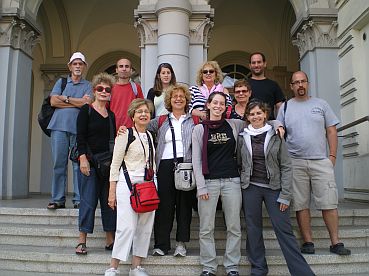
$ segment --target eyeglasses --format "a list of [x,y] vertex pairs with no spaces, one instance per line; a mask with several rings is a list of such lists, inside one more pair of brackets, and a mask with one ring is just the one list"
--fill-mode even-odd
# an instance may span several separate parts
[[205,74],[212,74],[216,71],[212,69],[208,70],[203,70],[202,73]]
[[175,99],[185,99],[185,96],[181,95],[174,95],[170,98]]
[[303,85],[307,83],[309,81],[305,80],[298,80],[290,83],[293,85]]
[[94,89],[98,92],[102,92],[105,91],[107,93],[111,93],[111,88],[109,87],[98,86]]
[[241,93],[245,94],[250,91],[248,90],[237,90],[236,89],[235,94],[241,94]]
[[135,113],[141,114],[146,113],[146,114],[150,114],[150,111],[148,110],[144,110],[138,109],[140,110],[136,110]]

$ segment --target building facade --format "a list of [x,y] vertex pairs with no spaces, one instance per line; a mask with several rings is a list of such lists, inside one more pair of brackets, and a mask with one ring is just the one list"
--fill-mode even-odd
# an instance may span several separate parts
[[[292,72],[300,68],[309,74],[311,95],[327,99],[341,121],[340,127],[368,115],[368,80],[369,48],[367,39],[369,16],[369,2],[365,0],[142,0],[119,1],[85,0],[74,1],[68,0],[2,0],[0,9],[0,129],[0,198],[7,199],[27,197],[31,193],[50,193],[52,168],[49,138],[42,133],[37,123],[37,115],[44,97],[49,94],[55,81],[61,76],[68,73],[66,64],[72,52],[79,51],[84,53],[89,65],[86,75],[87,80],[100,71],[112,72],[117,58],[126,57],[132,61],[136,80],[141,82],[145,93],[152,86],[157,65],[165,61],[173,65],[178,81],[191,85],[195,83],[195,75],[200,64],[206,60],[217,60],[225,74],[232,78],[248,76],[248,59],[251,52],[258,51],[265,52],[267,59],[267,76],[279,83],[287,97],[291,96],[289,81]],[[341,132],[340,145],[336,169],[336,176],[341,198],[369,201],[368,167],[369,163],[369,145],[368,124],[364,122]]]

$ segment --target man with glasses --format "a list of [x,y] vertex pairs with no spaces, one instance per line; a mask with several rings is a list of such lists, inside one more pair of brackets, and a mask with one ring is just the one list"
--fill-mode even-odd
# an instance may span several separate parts
[[[296,212],[297,221],[299,226],[303,241],[301,252],[307,254],[315,254],[315,248],[312,238],[310,208],[310,200],[313,199],[317,209],[322,211],[322,215],[330,236],[331,241],[330,252],[340,255],[350,255],[351,251],[344,247],[338,236],[338,212],[337,208],[338,202],[337,189],[334,177],[334,166],[336,161],[337,141],[337,133],[336,126],[339,122],[329,105],[325,100],[309,96],[308,91],[309,84],[307,74],[301,71],[297,71],[292,76],[290,85],[295,97],[282,105],[279,111],[277,119],[283,123],[287,134],[286,141],[289,153],[291,157],[293,170],[293,207]],[[327,141],[328,143],[328,158],[327,155]],[[287,105],[285,109],[283,105]]]
[[260,52],[255,52],[250,55],[249,62],[249,67],[251,71],[252,76],[248,80],[250,84],[252,89],[252,93],[251,98],[256,98],[266,103],[270,106],[271,110],[269,117],[270,120],[274,119],[278,111],[279,108],[284,101],[285,97],[280,87],[276,82],[265,77],[265,71],[267,64],[266,59],[264,54]]
[[112,92],[110,104],[110,110],[115,113],[116,127],[118,130],[120,126],[125,126],[128,128],[133,127],[133,123],[127,112],[130,104],[134,99],[139,98],[144,98],[141,87],[137,84],[131,81],[132,69],[132,64],[130,60],[125,58],[117,60],[116,67],[117,81],[113,87]]
[[[76,52],[71,57],[69,61],[68,66],[70,73],[66,80],[65,90],[62,86],[63,79],[59,79],[55,84],[50,95],[50,103],[55,109],[54,113],[47,128],[51,130],[51,144],[53,164],[52,191],[51,190],[52,197],[50,202],[47,207],[49,209],[65,208],[65,194],[67,179],[67,169],[69,152],[76,142],[76,122],[80,107],[87,103],[91,103],[92,89],[90,82],[84,79],[82,75],[87,66],[85,57],[81,52]],[[73,162],[73,178],[74,192],[72,201],[75,209],[79,207],[80,197],[78,187],[78,163]]]

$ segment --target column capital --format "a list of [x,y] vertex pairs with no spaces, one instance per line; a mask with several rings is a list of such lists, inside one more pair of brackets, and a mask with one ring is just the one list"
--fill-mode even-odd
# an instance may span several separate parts
[[6,46],[21,50],[29,56],[32,57],[32,50],[35,45],[40,41],[40,35],[39,31],[32,26],[25,20],[12,16],[5,16],[0,19],[0,47]]
[[40,71],[42,72],[41,76],[44,82],[44,84],[45,90],[47,94],[51,91],[56,81],[62,76],[66,76],[69,74],[69,70],[65,64],[41,64],[40,67]]
[[316,48],[338,48],[337,29],[338,24],[337,21],[337,17],[333,17],[321,18],[323,17],[315,18],[311,17],[301,23],[300,27],[296,29],[295,33],[293,35],[292,44],[298,47],[300,58],[302,58],[308,51],[312,51]]
[[136,28],[139,35],[140,42],[140,46],[141,48],[148,44],[157,44],[158,35],[157,22],[156,17],[154,21],[145,19],[140,16],[136,16],[136,20],[134,24],[135,29]]
[[204,45],[205,49],[209,47],[209,43],[211,36],[211,31],[214,25],[213,18],[209,16],[202,20],[202,21],[198,20],[194,22],[194,21],[191,22],[193,26],[190,30],[190,44],[200,44]]

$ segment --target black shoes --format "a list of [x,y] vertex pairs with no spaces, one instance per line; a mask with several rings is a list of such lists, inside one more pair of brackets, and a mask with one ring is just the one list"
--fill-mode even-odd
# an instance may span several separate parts
[[239,272],[237,271],[231,271],[227,273],[227,276],[239,276]]
[[314,243],[310,242],[305,242],[301,247],[301,253],[306,254],[315,254],[315,250]]
[[216,275],[212,273],[207,271],[203,271],[200,275],[201,276],[216,276]]
[[51,202],[51,203],[48,204],[47,209],[52,210],[65,208],[65,203],[60,204]]
[[330,252],[334,253],[341,256],[347,255],[351,255],[351,250],[350,250],[346,248],[345,248],[343,243],[338,243],[334,245],[331,245],[330,248]]

